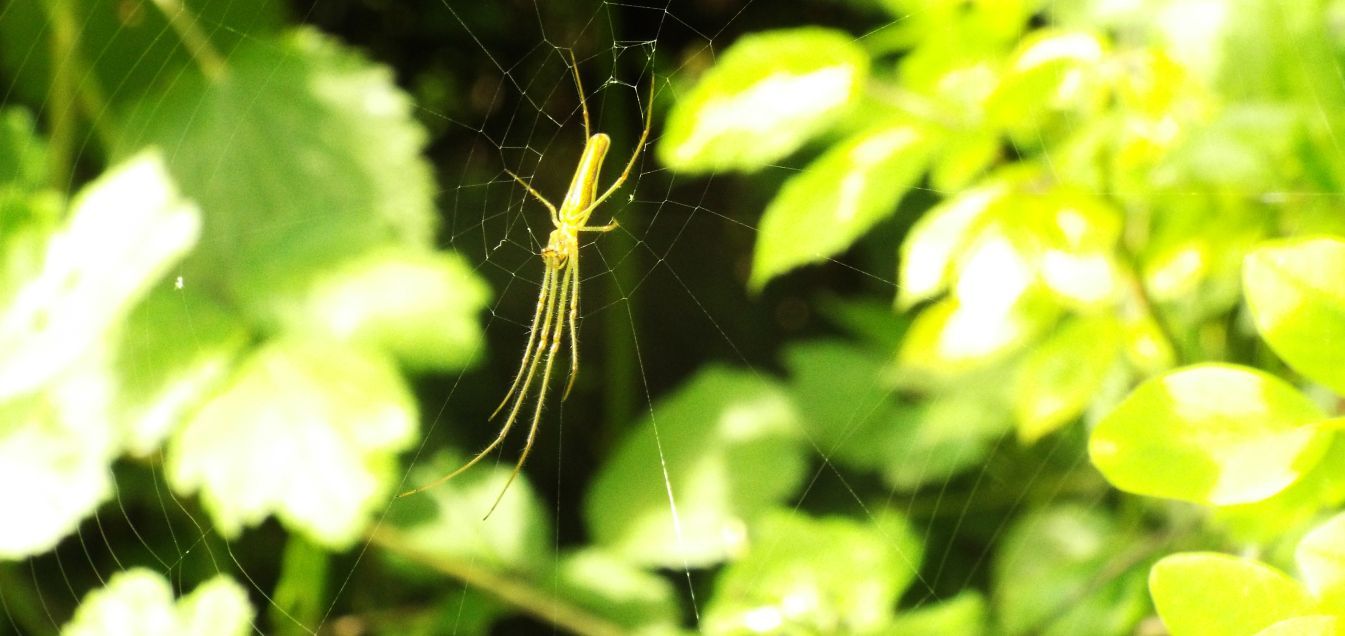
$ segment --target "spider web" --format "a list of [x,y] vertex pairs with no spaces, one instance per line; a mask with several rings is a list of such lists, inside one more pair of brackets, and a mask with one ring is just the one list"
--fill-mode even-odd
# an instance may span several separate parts
[[[432,140],[428,150],[439,184],[440,246],[462,257],[491,290],[476,365],[418,380],[422,440],[405,453],[401,482],[409,487],[449,466],[435,457],[444,448],[463,458],[488,444],[498,429],[487,417],[518,368],[542,276],[540,253],[552,228],[545,210],[506,174],[513,170],[553,201],[561,199],[585,139],[568,53],[574,51],[594,129],[614,136],[603,188],[632,151],[654,83],[655,130],[624,187],[594,214],[594,223],[620,222],[614,232],[581,236],[580,372],[573,395],[562,404],[556,377],[523,480],[506,498],[532,495],[547,506],[551,567],[560,566],[562,552],[590,541],[583,501],[597,465],[635,433],[651,436],[662,484],[674,542],[684,536],[679,511],[691,503],[675,497],[678,466],[668,463],[664,444],[675,409],[663,401],[711,365],[768,383],[782,382],[781,343],[845,335],[846,315],[825,310],[837,299],[816,293],[896,295],[889,258],[850,252],[753,297],[745,290],[758,217],[773,192],[724,172],[688,177],[668,171],[653,157],[667,105],[687,92],[686,77],[702,70],[744,32],[823,21],[850,30],[862,42],[901,20],[870,29],[871,15],[789,16],[762,2],[681,6],[606,1],[559,8],[523,1],[509,23],[479,21],[481,14],[446,0],[370,29],[358,7],[315,4],[297,16],[394,66]],[[415,581],[414,595],[451,585],[455,602],[400,598],[391,609],[364,589],[384,577],[417,577],[386,565],[387,546],[372,539],[310,564],[327,582],[312,621],[296,616],[302,603],[276,587],[282,570],[302,568],[305,551],[286,552],[280,523],[273,519],[226,542],[197,501],[174,494],[156,462],[123,460],[116,465],[117,495],[53,551],[0,566],[0,633],[59,629],[86,594],[132,566],[146,566],[168,578],[182,595],[214,572],[239,578],[258,611],[255,632],[377,631],[386,615],[447,612],[453,633],[471,631],[472,604],[497,603],[499,589],[472,575]],[[1025,482],[997,472],[1004,462],[1026,455],[1007,434],[994,437],[983,464],[911,493],[833,463],[835,447],[802,430],[808,470],[779,505],[800,513],[849,517],[879,527],[889,511],[909,520],[924,554],[901,553],[915,580],[903,596],[902,608],[922,608],[989,579],[989,556],[1020,508],[1066,498],[1086,508],[1103,505],[1103,494],[1073,495],[1067,481],[1047,479],[1047,472],[1074,474],[1087,457],[1070,452],[1075,439],[1061,434],[1034,451]],[[682,625],[698,626],[715,583],[712,571],[683,556],[681,563],[651,568],[675,592]],[[872,396],[841,415],[842,440],[884,414],[882,403],[902,396],[875,378]],[[431,54],[392,60],[400,40],[434,31],[455,33],[450,42],[424,43]],[[507,470],[521,451],[524,421],[501,449],[475,470]],[[206,34],[238,41],[258,39],[228,22],[199,17]],[[763,170],[765,183],[776,183],[807,165],[805,157]],[[375,517],[374,527],[393,523],[403,502],[393,498]],[[537,627],[511,610],[500,613],[507,628]],[[559,576],[532,591],[563,598]],[[74,142],[76,163],[96,141],[92,136]],[[485,556],[464,559],[471,571],[494,566]],[[766,555],[789,553],[790,545],[762,545]],[[1134,518],[1120,532],[1139,534],[1143,520]],[[134,491],[154,495],[129,502],[121,494]],[[952,193],[923,189],[930,201]],[[95,63],[109,52],[84,51]],[[188,317],[204,310],[185,304]]]

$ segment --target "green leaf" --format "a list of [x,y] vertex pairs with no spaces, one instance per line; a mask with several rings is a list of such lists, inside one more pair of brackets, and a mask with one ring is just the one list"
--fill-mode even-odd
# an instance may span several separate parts
[[948,285],[955,260],[968,243],[981,222],[1000,200],[1010,194],[1006,183],[993,181],[986,185],[961,192],[933,207],[915,222],[901,246],[898,297],[898,308],[907,309],[944,291]]
[[[519,475],[488,519],[483,520],[513,472],[513,465],[478,466],[460,476],[409,497],[395,500],[385,519],[397,534],[396,543],[420,555],[475,563],[519,573],[537,573],[554,558],[552,525],[540,498],[526,475]],[[409,478],[411,484],[427,483],[460,467],[464,459],[453,453],[442,453],[431,461],[416,465]]]
[[397,369],[384,357],[321,340],[280,339],[262,347],[241,363],[230,385],[198,411],[190,422],[175,433],[168,448],[167,469],[170,485],[184,497],[200,490],[205,508],[224,537],[235,538],[245,525],[254,525],[273,513],[288,527],[329,548],[342,549],[355,543],[373,514],[380,510],[397,474],[395,455],[414,441],[417,425],[415,402]]
[[52,380],[42,392],[0,402],[0,483],[10,485],[0,489],[0,505],[5,521],[0,524],[0,559],[18,559],[52,549],[61,538],[77,529],[79,522],[112,495],[113,484],[109,466],[117,451],[115,431],[108,425],[107,414],[112,389],[97,350]]
[[1299,616],[1282,620],[1256,633],[1256,636],[1334,636],[1345,631],[1345,623],[1340,616],[1329,615],[1311,615],[1307,616]]
[[1268,543],[1287,533],[1303,527],[1323,509],[1338,506],[1345,501],[1345,471],[1340,471],[1340,466],[1345,466],[1345,437],[1337,433],[1332,436],[1331,445],[1318,463],[1295,483],[1272,497],[1253,503],[1222,507],[1214,511],[1215,518],[1235,540],[1251,543]]
[[462,368],[479,356],[483,337],[477,316],[489,300],[490,290],[459,255],[391,245],[365,253],[312,276],[301,274],[292,289],[267,298],[259,311],[274,314],[266,321],[297,333],[322,335],[336,340],[383,349],[398,359],[403,365],[416,370],[448,370]]
[[[116,393],[113,416],[124,437],[123,444],[131,454],[146,456],[156,451],[163,440],[182,423],[189,412],[210,397],[226,380],[236,358],[249,342],[250,335],[228,309],[190,285],[180,289],[162,289],[153,293],[133,311],[122,328],[122,337],[116,348],[115,366],[119,383]],[[183,337],[182,329],[189,325],[189,337]]]
[[28,110],[18,107],[7,107],[0,110],[0,188],[14,187],[22,191],[33,191],[49,186],[47,146],[45,140],[38,136],[33,116]]
[[585,516],[596,543],[634,563],[678,568],[712,565],[739,549],[747,525],[753,518],[793,492],[805,475],[802,423],[785,394],[774,384],[753,373],[712,366],[699,372],[688,384],[653,406],[651,419],[633,428],[596,476],[585,503]]
[[1073,318],[1029,352],[1019,368],[1013,391],[1013,409],[1017,422],[1018,438],[1025,443],[1032,443],[1081,415],[1101,389],[1120,352],[1120,328],[1112,317]]
[[351,258],[372,247],[394,242],[429,247],[435,223],[430,165],[421,154],[426,134],[413,117],[411,100],[394,84],[391,69],[373,64],[313,30],[299,29],[283,37],[251,37],[229,51],[227,72],[212,80],[192,71],[181,75],[161,94],[146,99],[132,112],[124,129],[137,134],[121,141],[122,152],[153,143],[162,146],[170,158],[169,167],[185,193],[197,200],[204,212],[204,236],[208,237],[186,265],[187,278],[226,288],[246,309],[258,311],[274,298],[275,282],[289,286],[297,278]]
[[1172,636],[1225,636],[1254,633],[1283,619],[1311,613],[1316,604],[1300,584],[1278,570],[1254,560],[1216,553],[1179,553],[1163,558],[1150,570],[1149,587],[1157,612]]
[[130,312],[135,304],[196,241],[200,223],[198,209],[180,196],[167,174],[158,153],[146,151],[112,168],[76,195],[64,225],[46,240],[40,272],[0,299],[0,400],[35,390],[90,349]]
[[791,345],[783,355],[790,373],[789,390],[812,441],[829,460],[861,469],[874,469],[884,464],[887,442],[898,423],[895,403],[890,400],[894,390],[883,383],[886,360],[870,352],[840,340],[819,340]]
[[1295,555],[1296,564],[1307,586],[1326,608],[1336,611],[1345,611],[1345,512],[1332,517],[1312,530],[1299,542]]
[[871,525],[840,517],[815,519],[794,512],[778,511],[764,517],[752,527],[746,554],[721,571],[715,586],[715,594],[707,604],[701,628],[709,634],[774,633],[876,633],[890,621],[898,597],[917,577],[920,559],[920,540],[902,517],[884,516]]
[[[1033,512],[1020,518],[1007,532],[995,560],[993,599],[1002,628],[1006,634],[1128,634],[1148,611],[1142,568],[1117,569],[1118,557],[1135,539],[1099,510],[1075,505],[1064,505]],[[1098,578],[1106,572],[1109,578]]]
[[1331,440],[1330,432],[1317,424],[1325,417],[1315,404],[1281,379],[1253,369],[1225,364],[1201,364],[1162,374],[1143,383],[1095,427],[1088,447],[1093,462],[1113,486],[1132,493],[1218,505],[1246,503],[1263,500],[1289,487],[1321,459]]
[[889,633],[907,636],[941,636],[955,634],[963,636],[978,636],[987,632],[987,611],[985,601],[981,595],[973,590],[959,594],[951,599],[934,604],[920,607],[913,610],[902,611],[888,627]]
[[[1098,35],[1089,32],[1040,29],[1024,37],[1008,62],[1008,68],[987,104],[988,117],[995,123],[1007,129],[1019,140],[1033,146],[1043,143],[1042,131],[1057,122],[1050,116],[1070,111],[1082,111],[1082,115],[1090,115],[1102,105],[1108,75],[1098,70],[1108,54],[1105,42]],[[1065,119],[1062,127],[1076,125],[1077,119]]]
[[635,633],[670,633],[680,622],[680,612],[674,587],[668,579],[635,567],[623,560],[599,550],[587,549],[565,556],[560,563],[555,580],[562,596],[573,600]]
[[1345,395],[1345,291],[1341,284],[1345,277],[1345,240],[1332,237],[1311,237],[1268,242],[1246,256],[1243,272],[1243,281],[1248,307],[1260,333],[1273,350],[1292,368],[1341,395]]
[[245,589],[228,576],[219,575],[200,585],[188,595],[174,602],[172,585],[162,575],[144,568],[134,568],[113,575],[104,588],[91,592],[84,598],[71,621],[62,628],[62,636],[88,636],[130,634],[145,636],[240,636],[254,632],[252,621],[254,612]]
[[683,100],[679,100],[671,112],[657,150],[661,162],[676,171],[705,172],[732,169],[755,170],[790,154],[811,138],[832,126],[840,114],[856,99],[866,79],[869,59],[849,34],[833,30],[810,27],[746,35],[731,46]]
[[798,266],[818,262],[844,250],[879,221],[895,212],[897,204],[925,170],[929,155],[928,140],[924,132],[910,125],[901,124],[861,133],[829,150],[798,174],[789,178],[767,208],[760,223],[749,286],[758,291],[771,279]]
[[991,449],[992,444],[1013,425],[1004,404],[993,396],[970,391],[949,391],[925,401],[911,409],[902,412],[883,448],[882,476],[894,488],[910,491],[927,484],[939,484],[967,469],[979,466]]

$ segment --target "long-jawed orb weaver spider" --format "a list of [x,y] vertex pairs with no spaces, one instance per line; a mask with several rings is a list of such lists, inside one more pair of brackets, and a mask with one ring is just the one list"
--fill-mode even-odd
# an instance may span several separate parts
[[601,167],[610,146],[609,135],[591,132],[589,113],[576,59],[571,50],[569,56],[583,116],[586,144],[562,204],[557,208],[527,182],[512,171],[505,171],[549,211],[554,228],[541,254],[545,269],[523,359],[512,383],[500,404],[491,415],[491,420],[508,406],[507,417],[498,435],[491,443],[458,469],[423,486],[398,496],[408,496],[438,485],[468,470],[501,444],[516,421],[540,366],[542,373],[530,427],[523,450],[510,476],[486,515],[490,516],[520,472],[532,448],[542,412],[556,354],[568,327],[571,369],[562,400],[568,397],[579,369],[577,321],[580,288],[579,267],[579,234],[583,232],[608,232],[618,227],[616,220],[601,226],[587,225],[593,212],[625,183],[636,163],[651,131],[654,78],[651,74],[650,100],[646,108],[644,127],[638,142],[622,173],[601,195],[597,194]]

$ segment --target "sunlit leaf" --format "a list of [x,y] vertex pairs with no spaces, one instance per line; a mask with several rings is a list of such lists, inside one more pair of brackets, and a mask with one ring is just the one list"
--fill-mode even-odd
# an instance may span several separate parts
[[163,93],[144,100],[130,115],[119,147],[125,152],[153,142],[164,148],[170,171],[204,212],[203,243],[184,268],[189,279],[225,288],[249,310],[272,300],[273,284],[291,285],[300,276],[349,259],[367,249],[392,242],[428,247],[435,222],[431,168],[421,153],[426,134],[413,117],[411,100],[394,84],[391,70],[371,63],[316,31],[301,29],[280,37],[249,37],[228,54],[226,72],[212,79],[190,71],[176,77]]
[[677,171],[702,172],[730,169],[756,169],[791,153],[816,134],[832,126],[838,115],[852,102],[866,79],[868,58],[850,35],[832,30],[810,27],[788,30],[780,30],[745,36],[726,50],[720,60],[672,110],[657,150],[661,162]]
[[[479,563],[514,572],[538,572],[553,557],[551,523],[541,500],[526,475],[519,475],[488,519],[483,520],[508,480],[513,466],[496,465],[477,467],[449,481],[412,496],[395,500],[386,518],[391,529],[396,531],[396,543],[421,555]],[[408,485],[427,483],[460,467],[464,459],[458,455],[442,454],[432,461],[419,464],[411,473]]]
[[62,628],[62,636],[88,636],[132,634],[143,636],[240,636],[254,632],[252,620],[254,612],[245,589],[228,576],[219,575],[199,585],[191,593],[174,602],[172,585],[161,575],[145,568],[136,568],[114,574],[104,588],[91,592],[84,598],[71,621]]
[[[1002,626],[1006,634],[1084,634],[1129,633],[1137,622],[1148,612],[1142,568],[1117,569],[1117,556],[1135,539],[1099,510],[1072,505],[1063,505],[1038,511],[1020,518],[1007,532],[995,561],[993,599]],[[1098,579],[1102,572],[1109,574],[1109,579]]]
[[1084,31],[1069,31],[1039,30],[1024,38],[1008,62],[1008,68],[994,95],[989,100],[988,109],[993,120],[1013,132],[1020,138],[1039,144],[1043,141],[1037,133],[1052,123],[1048,117],[1056,112],[1079,109],[1085,112],[1100,105],[1106,76],[1097,69],[1108,53],[1106,43],[1095,34]]
[[1019,440],[1031,443],[1057,429],[1083,413],[1101,388],[1118,357],[1120,330],[1115,320],[1109,317],[1071,319],[1030,351],[1019,368],[1013,392],[1013,409],[1017,419]]
[[209,397],[226,379],[235,358],[249,342],[249,333],[228,310],[191,286],[180,289],[161,289],[152,294],[128,317],[116,350],[116,367],[119,384],[113,415],[124,437],[123,444],[130,453],[142,456],[151,454],[192,409]]
[[63,537],[75,530],[81,520],[112,495],[113,484],[109,465],[117,450],[117,435],[106,419],[112,392],[101,358],[96,354],[83,359],[49,383],[43,392],[0,402],[0,483],[10,485],[0,489],[0,506],[5,522],[0,524],[0,559],[18,559],[51,549]]
[[136,303],[196,241],[200,225],[198,209],[179,195],[156,152],[138,154],[110,170],[78,193],[63,226],[46,240],[40,273],[25,281],[6,298],[0,298],[0,399],[32,391],[80,357],[126,315]]
[[888,627],[889,633],[907,636],[942,636],[952,634],[967,636],[978,636],[987,632],[987,613],[986,602],[980,594],[974,591],[962,592],[952,599],[900,612],[896,619]]
[[870,525],[843,518],[811,518],[797,513],[778,511],[763,518],[751,528],[746,555],[726,567],[719,576],[712,599],[706,606],[702,629],[709,634],[778,633],[796,630],[807,633],[877,633],[890,619],[900,594],[915,580],[920,560],[920,542],[904,519],[886,515]]
[[1136,389],[1094,429],[1089,447],[1091,460],[1114,486],[1132,493],[1219,505],[1247,503],[1265,499],[1294,483],[1321,459],[1331,440],[1330,432],[1317,425],[1325,417],[1313,402],[1282,380],[1254,369],[1224,364],[1203,364],[1176,370],[1150,379]]
[[1270,347],[1294,369],[1345,396],[1345,301],[1345,240],[1331,237],[1291,239],[1267,243],[1247,256],[1243,272],[1244,285],[1248,306],[1259,331]]
[[1345,501],[1345,472],[1339,468],[1345,465],[1345,435],[1333,434],[1330,446],[1319,462],[1291,486],[1266,499],[1252,503],[1216,508],[1213,516],[1229,534],[1238,540],[1253,543],[1271,541],[1287,532],[1301,528],[1322,510],[1338,506]]
[[482,338],[478,315],[489,298],[489,289],[458,255],[397,246],[378,249],[339,264],[312,277],[300,275],[294,287],[267,298],[259,311],[277,324],[300,333],[326,335],[332,339],[385,349],[408,368],[441,370],[461,368],[479,356]]
[[1017,350],[1053,321],[1055,314],[1051,307],[1027,303],[1004,305],[981,298],[986,305],[966,304],[955,298],[946,298],[921,311],[913,323],[898,353],[898,362],[907,369],[923,371],[939,376],[955,376],[1004,359],[1009,354]]
[[417,429],[417,409],[402,378],[387,358],[325,341],[286,339],[267,344],[241,363],[228,387],[198,411],[191,421],[174,434],[168,450],[167,469],[170,485],[183,496],[198,492],[215,525],[225,537],[236,537],[244,526],[255,525],[271,514],[318,544],[338,549],[352,545],[392,488],[396,474],[396,454],[411,444]]
[[1255,636],[1335,636],[1345,631],[1345,621],[1340,616],[1330,615],[1309,615],[1284,619],[1256,633]]
[[988,185],[964,191],[932,208],[913,224],[901,247],[898,298],[899,307],[908,308],[943,291],[947,287],[955,259],[971,240],[976,227],[998,201],[1009,192],[1003,183],[994,182]]
[[673,633],[680,616],[675,589],[668,579],[638,568],[623,560],[598,550],[589,549],[565,556],[559,563],[556,577],[561,595],[591,609],[634,633]]
[[585,518],[597,544],[634,563],[676,568],[714,564],[741,549],[748,522],[795,490],[805,474],[802,423],[784,392],[758,374],[712,366],[699,372],[690,382],[652,407],[652,418],[630,429],[625,439],[599,471],[585,501]]
[[917,406],[902,411],[881,451],[884,461],[881,471],[888,484],[900,490],[913,490],[923,485],[943,483],[960,473],[980,466],[996,440],[1013,426],[1005,405],[992,396],[953,391],[926,400]]
[[926,135],[920,129],[907,125],[898,125],[861,134],[834,147],[785,183],[776,197],[768,206],[761,219],[749,285],[758,290],[774,277],[802,265],[816,263],[845,249],[880,220],[895,212],[897,204],[926,168],[929,153]]
[[1338,611],[1345,611],[1345,514],[1337,514],[1308,533],[1298,544],[1295,556],[1295,561],[1307,586],[1325,607]]
[[1216,553],[1180,553],[1163,558],[1150,571],[1149,588],[1158,613],[1169,632],[1175,636],[1225,636],[1233,634],[1252,634],[1283,619],[1311,613],[1316,604],[1300,584],[1278,570],[1254,560]]

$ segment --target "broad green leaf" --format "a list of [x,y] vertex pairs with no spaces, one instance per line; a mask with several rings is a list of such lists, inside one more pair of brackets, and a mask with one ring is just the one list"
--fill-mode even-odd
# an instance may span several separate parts
[[117,451],[117,437],[106,417],[113,390],[97,350],[49,382],[42,392],[0,402],[0,484],[0,510],[5,522],[0,523],[0,559],[18,559],[52,549],[61,538],[77,529],[79,522],[113,494],[112,476],[109,467]]
[[898,307],[905,309],[944,291],[948,285],[955,260],[970,241],[979,223],[996,204],[1009,193],[1007,185],[1000,182],[992,182],[986,185],[964,191],[932,208],[913,224],[901,246],[898,297]]
[[1112,317],[1073,318],[1028,353],[1019,368],[1013,391],[1013,409],[1017,422],[1018,438],[1025,443],[1031,443],[1052,432],[1082,414],[1102,387],[1120,352],[1120,328]]
[[64,225],[46,240],[40,273],[24,282],[8,297],[0,299],[0,400],[35,390],[86,352],[127,315],[135,304],[195,242],[201,222],[197,208],[180,196],[156,152],[143,152],[112,168],[77,194]]
[[954,377],[1000,361],[1029,342],[1035,335],[1051,323],[1056,313],[1053,308],[1029,303],[1002,305],[989,296],[973,296],[970,304],[955,298],[946,298],[926,308],[916,317],[897,355],[898,364],[909,370],[926,372],[938,377]]
[[677,568],[713,565],[739,549],[747,526],[756,516],[792,493],[804,477],[805,463],[802,426],[793,405],[776,385],[756,374],[713,366],[698,373],[688,384],[653,406],[651,418],[632,429],[594,479],[585,503],[585,517],[596,544],[633,563]]
[[91,592],[84,598],[71,621],[62,627],[62,636],[89,636],[133,634],[141,636],[240,636],[254,632],[252,620],[254,612],[245,589],[227,575],[219,575],[199,585],[191,593],[174,602],[171,583],[158,573],[144,568],[134,568],[113,575],[104,588]]
[[365,253],[312,277],[300,275],[293,289],[265,299],[261,312],[274,312],[271,322],[298,333],[325,335],[336,340],[384,349],[406,366],[418,370],[444,370],[460,368],[475,360],[483,343],[478,315],[489,299],[489,289],[459,255],[391,245]]
[[415,403],[401,376],[387,358],[326,341],[290,339],[269,342],[240,363],[231,383],[171,437],[167,459],[168,480],[175,491],[184,496],[200,492],[205,507],[221,534],[229,539],[273,513],[289,528],[326,547],[341,549],[354,544],[395,483],[397,453],[412,444],[418,424]]
[[790,346],[785,353],[786,365],[790,372],[789,391],[812,441],[828,459],[860,469],[875,469],[884,463],[888,442],[898,424],[896,406],[893,400],[894,388],[884,384],[885,359],[842,340],[819,340]]
[[1295,556],[1295,561],[1306,585],[1321,602],[1325,608],[1345,613],[1345,512],[1332,517],[1309,532],[1298,544]]
[[1330,615],[1309,615],[1295,617],[1282,620],[1256,633],[1256,636],[1333,636],[1345,632],[1345,623],[1340,616]]
[[48,161],[46,141],[37,135],[34,118],[28,110],[17,107],[0,108],[0,188],[13,187],[21,191],[33,191],[48,186]]
[[1149,578],[1149,589],[1160,618],[1173,636],[1222,636],[1251,635],[1283,619],[1313,613],[1315,602],[1301,585],[1282,572],[1255,560],[1215,553],[1180,553],[1165,557],[1152,567]]
[[249,342],[250,335],[226,307],[220,305],[190,284],[180,289],[161,289],[153,293],[132,312],[122,329],[121,341],[116,345],[115,365],[119,384],[114,405],[114,418],[124,437],[123,444],[132,455],[146,456],[156,451],[161,443],[184,419],[190,410],[198,406],[226,381],[235,359]]
[[902,517],[883,516],[873,523],[861,523],[843,517],[811,518],[795,512],[776,511],[764,517],[750,529],[746,554],[723,569],[715,585],[715,594],[707,604],[701,627],[707,634],[781,633],[876,633],[889,622],[900,594],[916,579],[920,560],[920,540]]
[[[1118,555],[1136,540],[1100,510],[1074,505],[1064,505],[1033,512],[1020,518],[1006,533],[994,563],[993,603],[1005,634],[1128,634],[1149,610],[1145,595],[1143,569],[1134,567],[1119,569]],[[1109,578],[1098,578],[1105,572]]]
[[1097,35],[1084,31],[1059,31],[1043,29],[1024,37],[1008,62],[1008,68],[988,103],[989,115],[993,121],[1014,133],[1017,138],[1035,145],[1043,142],[1040,132],[1051,124],[1049,116],[1060,111],[1082,110],[1086,115],[1101,104],[1104,93],[1106,74],[1098,71],[1108,54],[1106,43]]
[[680,614],[676,591],[668,579],[638,568],[623,560],[598,550],[587,549],[565,556],[560,562],[554,579],[558,584],[559,594],[578,603],[607,618],[633,633],[673,633],[673,628],[680,623]]
[[1261,335],[1276,353],[1295,370],[1345,396],[1345,299],[1345,240],[1332,237],[1314,237],[1269,242],[1247,255],[1243,271],[1243,281],[1248,307]]
[[1236,540],[1248,543],[1269,543],[1289,532],[1302,528],[1322,510],[1339,506],[1345,499],[1345,472],[1339,469],[1345,465],[1345,436],[1335,434],[1327,451],[1316,465],[1291,486],[1269,498],[1253,503],[1221,507],[1214,510],[1214,517],[1228,534]]
[[[508,480],[514,466],[501,464],[492,466],[480,465],[453,479],[410,497],[394,500],[386,518],[389,527],[379,529],[395,530],[397,544],[422,555],[443,559],[466,561],[518,573],[538,573],[553,557],[551,523],[541,500],[526,475],[519,475],[488,519],[483,520]],[[464,460],[459,455],[445,453],[411,471],[407,486],[430,482],[460,467]]]
[[884,461],[881,471],[888,484],[897,489],[910,491],[927,484],[940,484],[961,472],[980,465],[995,443],[1012,425],[1006,406],[993,396],[981,395],[971,391],[952,391],[924,401],[917,406],[902,411],[882,449]]
[[1156,376],[1141,385],[1095,427],[1088,447],[1092,461],[1114,486],[1131,493],[1218,505],[1248,503],[1268,498],[1294,483],[1320,460],[1331,442],[1331,433],[1318,425],[1324,417],[1317,405],[1281,379],[1253,369],[1225,364],[1200,364]]
[[963,636],[978,636],[987,632],[987,613],[986,602],[980,594],[974,591],[961,593],[949,600],[900,612],[897,617],[888,627],[888,633],[906,636],[940,636],[956,634]]
[[204,211],[204,242],[185,266],[187,278],[227,288],[245,308],[256,311],[273,297],[273,283],[289,286],[303,274],[315,273],[375,246],[396,242],[428,247],[435,223],[430,165],[421,154],[426,134],[413,117],[411,100],[394,84],[391,70],[374,64],[313,30],[300,29],[281,37],[248,37],[229,53],[226,72],[212,79],[190,71],[180,76],[161,94],[145,99],[128,117],[121,152],[152,142],[163,147],[173,176]]
[[814,136],[832,126],[860,92],[867,77],[868,57],[849,34],[827,29],[808,27],[748,35],[733,44],[687,95],[674,106],[657,149],[660,161],[676,171],[707,172],[730,169],[756,170],[791,153]]
[[798,174],[789,178],[764,212],[760,223],[749,286],[758,291],[775,277],[799,266],[818,262],[844,250],[879,221],[895,212],[897,204],[925,170],[929,153],[928,137],[915,126],[900,124],[862,133],[832,148]]

